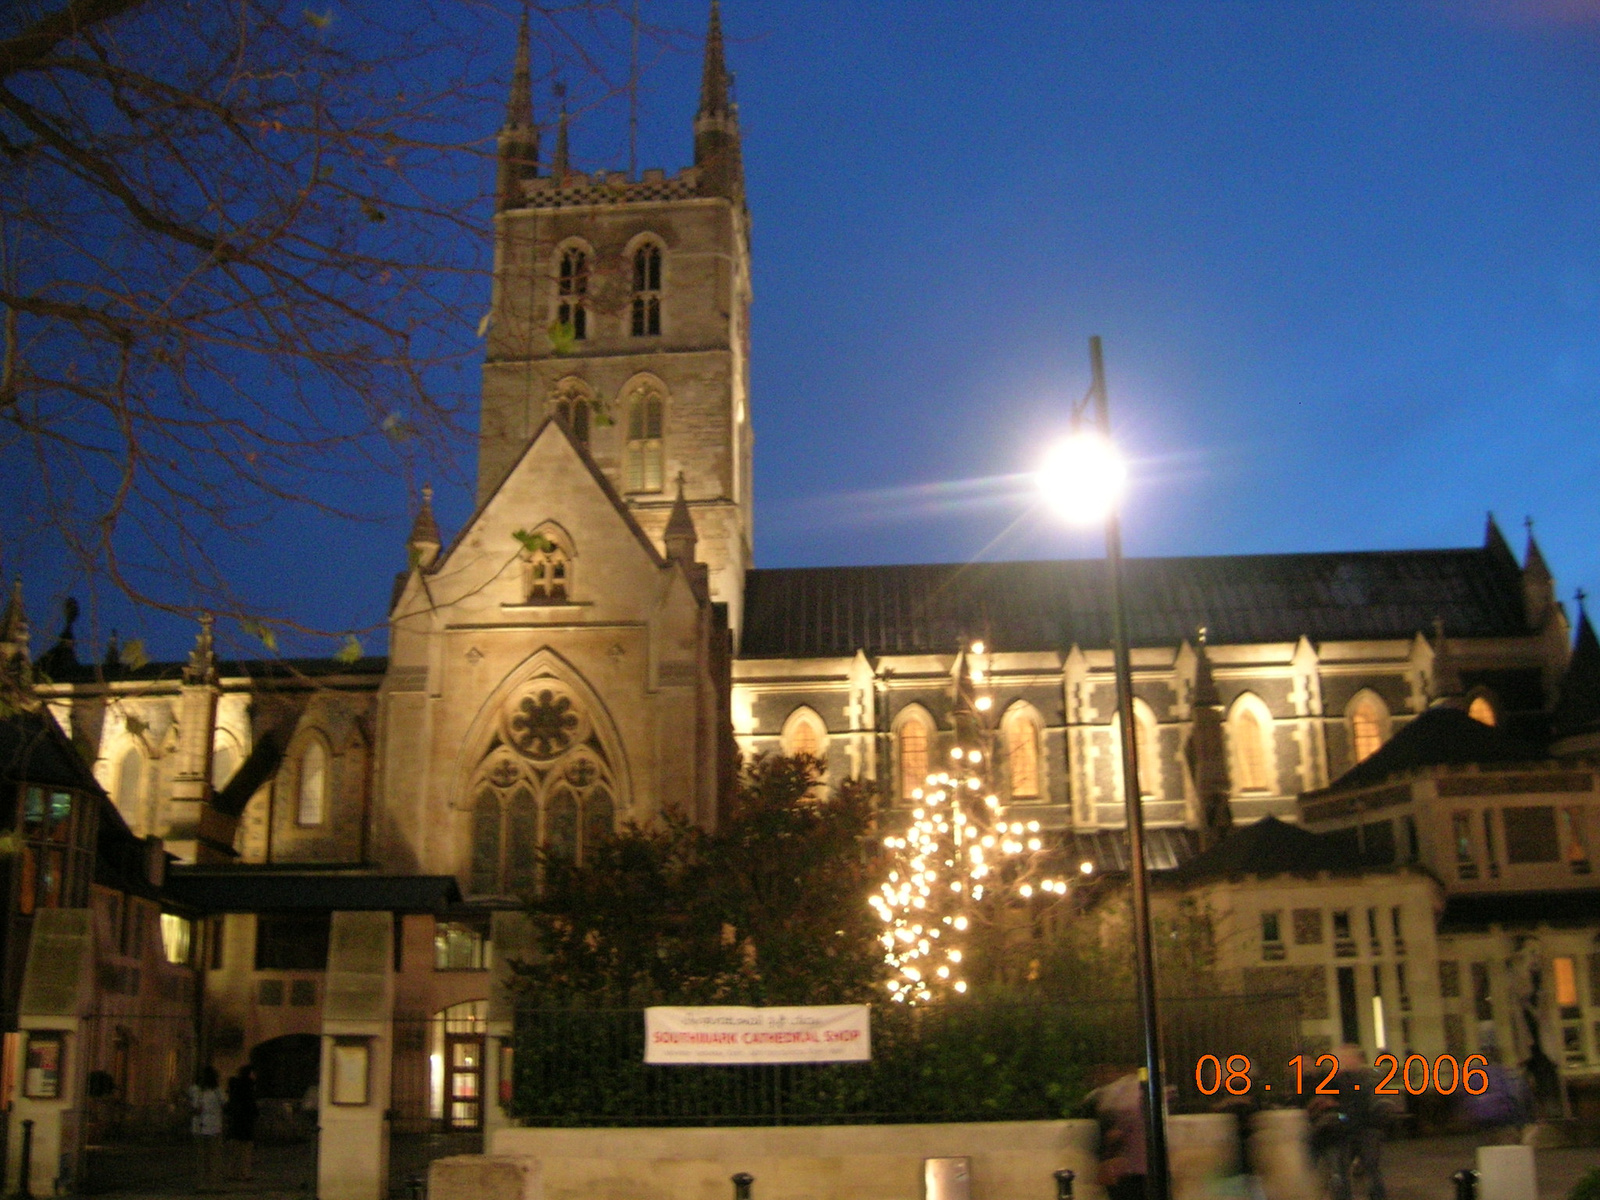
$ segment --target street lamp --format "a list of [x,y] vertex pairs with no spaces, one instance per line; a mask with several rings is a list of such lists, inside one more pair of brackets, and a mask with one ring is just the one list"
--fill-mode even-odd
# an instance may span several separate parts
[[1053,506],[1072,522],[1084,524],[1104,522],[1111,607],[1115,681],[1119,715],[1124,800],[1131,858],[1132,922],[1135,936],[1137,988],[1145,1051],[1146,1192],[1149,1200],[1168,1200],[1170,1195],[1164,1103],[1143,822],[1136,749],[1137,745],[1130,658],[1123,589],[1122,551],[1118,503],[1127,471],[1111,440],[1101,341],[1097,335],[1090,338],[1092,381],[1088,394],[1072,408],[1072,435],[1052,452],[1040,474],[1040,484]]

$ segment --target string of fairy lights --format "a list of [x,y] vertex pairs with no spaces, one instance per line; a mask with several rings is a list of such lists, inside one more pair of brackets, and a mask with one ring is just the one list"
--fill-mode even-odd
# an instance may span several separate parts
[[[1011,896],[1030,901],[1037,892],[1065,897],[1069,886],[1064,879],[1039,876],[1044,843],[1039,822],[1007,819],[997,794],[989,787],[990,758],[978,742],[988,740],[976,719],[969,735],[950,750],[946,768],[928,774],[923,786],[912,790],[910,821],[905,831],[882,838],[888,864],[885,878],[867,901],[884,924],[879,938],[888,972],[885,986],[894,1002],[918,1004],[968,992],[968,939],[987,908]],[[992,707],[992,697],[976,693],[984,677],[980,666],[966,662],[958,691],[980,715]],[[972,644],[971,658],[982,659],[984,644]]]

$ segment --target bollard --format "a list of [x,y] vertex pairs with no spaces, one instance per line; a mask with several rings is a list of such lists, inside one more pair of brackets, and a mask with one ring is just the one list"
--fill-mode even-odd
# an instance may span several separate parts
[[731,1180],[734,1185],[734,1200],[751,1200],[751,1187],[755,1178],[747,1172],[740,1172],[732,1175]]
[[1453,1173],[1452,1180],[1455,1185],[1455,1200],[1477,1200],[1477,1189],[1479,1174],[1476,1169],[1466,1168]]
[[1056,1200],[1073,1200],[1073,1187],[1076,1173],[1070,1169],[1062,1168],[1053,1172],[1053,1177],[1056,1183]]
[[424,1178],[421,1174],[413,1174],[406,1179],[406,1188],[409,1200],[425,1200],[426,1192],[426,1184]]
[[20,1170],[18,1194],[19,1200],[33,1200],[31,1189],[31,1164],[33,1131],[35,1123],[33,1119],[25,1119],[21,1122],[23,1134],[20,1156]]

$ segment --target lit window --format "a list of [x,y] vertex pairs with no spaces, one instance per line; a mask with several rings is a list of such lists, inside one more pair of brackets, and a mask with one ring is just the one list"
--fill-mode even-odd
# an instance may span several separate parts
[[1007,725],[1007,750],[1012,796],[1030,798],[1039,796],[1039,769],[1038,726],[1029,715],[1016,715]]
[[1264,792],[1268,790],[1267,757],[1262,723],[1253,710],[1245,707],[1236,714],[1233,724],[1234,761],[1237,790],[1244,792]]
[[569,248],[563,253],[559,267],[557,320],[560,325],[569,327],[574,340],[582,340],[587,338],[587,301],[589,278],[587,254],[579,248]]
[[633,271],[633,293],[631,313],[631,332],[633,336],[651,336],[660,334],[661,298],[661,272],[662,258],[659,246],[649,244],[639,248],[634,256]]
[[1364,761],[1379,749],[1383,743],[1384,712],[1380,702],[1370,695],[1363,695],[1352,705],[1349,716],[1354,758],[1356,762]]
[[484,970],[490,965],[487,952],[488,940],[482,928],[470,922],[437,920],[435,926],[434,948],[435,952],[434,966],[436,971],[466,970]]
[[1136,766],[1142,798],[1155,796],[1160,775],[1160,766],[1155,747],[1156,740],[1149,715],[1141,706],[1135,708]]
[[1470,717],[1484,725],[1492,727],[1498,723],[1494,707],[1486,697],[1479,695],[1471,701],[1467,710]]
[[635,392],[629,407],[627,440],[625,458],[625,483],[627,490],[637,492],[659,492],[663,486],[663,405],[661,396],[652,388],[645,387]]
[[300,758],[298,777],[298,797],[297,820],[300,825],[311,826],[319,825],[323,822],[325,814],[327,787],[327,752],[320,741],[313,740],[307,746]]
[[187,965],[190,960],[193,935],[192,922],[184,917],[169,913],[161,913],[160,918],[160,930],[164,955],[167,962],[176,965]]
[[1562,809],[1562,829],[1565,859],[1575,874],[1588,874],[1590,870],[1589,854],[1584,826],[1585,808],[1573,806]]
[[785,754],[823,757],[825,732],[816,715],[807,711],[801,711],[790,718],[784,740]]
[[910,799],[914,790],[923,786],[929,771],[928,730],[921,720],[913,718],[905,721],[900,727],[898,735],[900,795],[902,799]]

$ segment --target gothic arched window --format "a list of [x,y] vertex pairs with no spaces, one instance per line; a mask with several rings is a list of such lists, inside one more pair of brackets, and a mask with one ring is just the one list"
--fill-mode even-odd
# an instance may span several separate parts
[[1037,798],[1040,792],[1039,751],[1039,725],[1030,712],[1022,711],[1009,714],[1005,724],[1005,740],[1011,795],[1015,798]]
[[1236,790],[1240,792],[1266,792],[1270,790],[1269,765],[1271,761],[1266,741],[1268,727],[1254,705],[1242,700],[1236,707],[1231,721],[1230,738],[1232,746],[1233,774]]
[[145,770],[145,758],[143,752],[135,745],[125,752],[119,763],[116,796],[118,806],[125,818],[131,821],[138,820],[137,808],[143,798]]
[[303,826],[321,825],[325,819],[328,788],[328,758],[326,749],[320,740],[315,738],[309,741],[300,755],[297,776],[297,823]]
[[533,601],[547,601],[564,602],[569,598],[570,564],[568,555],[560,546],[552,544],[549,548],[534,552],[529,557],[527,572],[528,578],[528,600]]
[[636,389],[629,403],[627,437],[625,452],[625,488],[632,492],[660,492],[664,483],[663,448],[663,402],[660,393],[650,386]]
[[1376,696],[1369,692],[1363,692],[1352,701],[1348,713],[1353,756],[1355,762],[1362,762],[1376,752],[1383,744],[1388,715],[1386,707]]
[[809,708],[803,707],[792,712],[786,722],[781,738],[783,753],[790,755],[806,755],[821,759],[826,753],[826,731],[819,716]]
[[897,736],[899,763],[899,795],[902,800],[911,800],[914,790],[924,787],[929,771],[929,732],[927,723],[918,715],[912,715],[905,718],[900,725]]
[[520,894],[531,893],[537,889],[539,808],[532,792],[528,787],[521,787],[512,796],[507,817],[507,840],[505,866],[506,890]]
[[631,334],[636,337],[659,335],[661,328],[661,282],[662,256],[660,247],[653,243],[647,243],[636,250],[633,260],[633,288],[631,312]]
[[565,423],[576,441],[587,447],[590,439],[590,429],[593,398],[586,387],[578,379],[568,379],[557,385],[551,396],[551,407],[554,414]]
[[591,861],[590,857],[596,849],[613,835],[615,816],[613,803],[608,793],[602,788],[596,788],[584,804],[583,811],[582,850],[586,862]]
[[501,832],[501,812],[498,798],[493,790],[485,788],[479,794],[473,808],[471,828],[471,891],[475,894],[491,894],[499,891]]
[[569,788],[561,787],[554,792],[548,804],[545,849],[548,855],[576,862],[578,853],[578,809],[576,800]]
[[562,253],[559,268],[557,322],[569,328],[575,341],[587,338],[587,304],[589,281],[588,255],[582,248],[570,247]]

